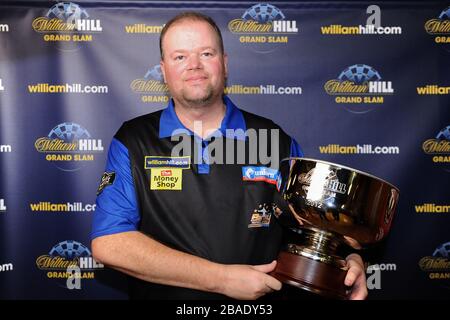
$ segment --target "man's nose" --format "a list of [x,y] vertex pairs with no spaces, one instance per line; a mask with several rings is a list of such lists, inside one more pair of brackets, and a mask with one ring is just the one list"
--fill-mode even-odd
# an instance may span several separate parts
[[201,63],[200,58],[198,54],[190,54],[188,57],[188,62],[187,67],[189,70],[193,69],[197,69],[201,68]]

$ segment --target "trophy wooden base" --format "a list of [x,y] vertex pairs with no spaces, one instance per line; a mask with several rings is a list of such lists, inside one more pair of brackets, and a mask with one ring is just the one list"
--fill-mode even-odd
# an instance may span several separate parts
[[290,253],[282,250],[278,256],[276,269],[269,274],[284,283],[319,294],[327,298],[336,299],[348,299],[348,287],[344,285],[344,280],[346,275],[346,271],[330,264],[314,260],[300,255]]

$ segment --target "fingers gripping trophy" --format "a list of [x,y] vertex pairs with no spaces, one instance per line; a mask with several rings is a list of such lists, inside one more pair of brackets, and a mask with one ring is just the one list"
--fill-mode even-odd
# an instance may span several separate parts
[[347,269],[345,259],[338,254],[343,247],[358,249],[374,244],[384,239],[390,230],[393,216],[399,197],[399,191],[395,186],[372,175],[338,164],[307,158],[288,158],[281,161],[278,185],[279,190],[289,206],[289,212],[283,213],[278,219],[287,214],[289,219],[284,219],[283,225],[301,236],[297,240],[286,243],[279,255],[276,269],[272,272],[273,276],[285,283],[332,298],[346,299],[348,289],[344,284]]

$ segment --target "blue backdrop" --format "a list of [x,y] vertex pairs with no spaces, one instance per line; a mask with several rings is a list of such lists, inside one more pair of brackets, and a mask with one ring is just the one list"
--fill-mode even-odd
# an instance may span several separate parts
[[[380,2],[374,7],[369,2],[273,2],[269,3],[213,1],[191,2],[158,2],[80,1],[76,3],[47,1],[2,1],[0,7],[0,299],[126,299],[126,284],[123,276],[94,263],[91,258],[89,233],[96,192],[104,167],[109,142],[123,121],[165,107],[168,95],[159,70],[159,32],[166,21],[181,11],[198,10],[213,17],[221,28],[229,61],[229,76],[226,91],[234,102],[243,109],[271,118],[300,142],[306,156],[336,162],[368,172],[389,181],[400,189],[400,200],[390,235],[385,242],[367,251],[366,262],[379,268],[368,272],[369,299],[450,298],[450,197],[450,67],[450,10],[446,2]],[[81,289],[68,289],[66,268],[72,262],[81,267]]]

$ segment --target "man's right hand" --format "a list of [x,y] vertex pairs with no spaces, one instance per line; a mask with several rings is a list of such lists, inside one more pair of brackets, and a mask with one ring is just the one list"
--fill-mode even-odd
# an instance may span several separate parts
[[275,290],[280,290],[282,286],[282,283],[273,277],[267,274],[275,269],[276,265],[276,261],[274,259],[270,264],[256,265],[224,265],[223,271],[224,273],[223,278],[225,280],[221,289],[221,293],[234,299],[253,300],[262,296]]
[[281,282],[267,274],[275,269],[276,260],[269,264],[257,265],[227,265],[214,262],[170,248],[142,233],[137,231],[131,231],[97,237],[92,242],[91,247],[94,258],[99,262],[129,275],[148,282],[218,293],[237,299],[255,299],[275,290],[280,290]]

